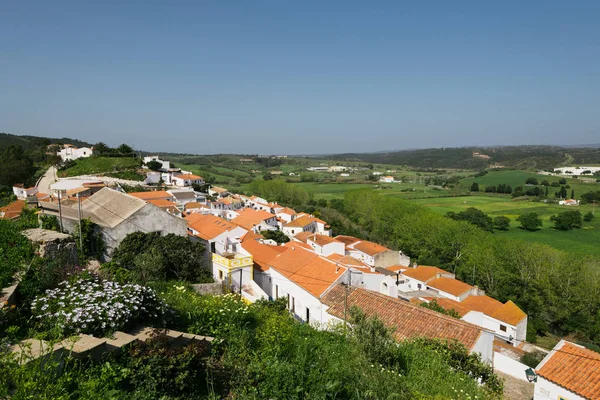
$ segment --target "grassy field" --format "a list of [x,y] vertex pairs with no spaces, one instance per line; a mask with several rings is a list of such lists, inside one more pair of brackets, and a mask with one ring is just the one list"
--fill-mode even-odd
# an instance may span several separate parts
[[[464,188],[469,189],[473,182],[477,182],[480,187],[480,191],[484,191],[485,187],[491,185],[496,186],[500,184],[509,184],[513,189],[519,186],[524,186],[528,177],[535,177],[540,182],[547,179],[549,183],[556,182],[561,178],[557,176],[550,176],[533,173],[525,171],[515,170],[502,170],[500,171],[492,171],[482,177],[468,178],[462,179],[460,183]],[[571,193],[572,188],[575,192],[576,198],[587,192],[600,190],[600,184],[596,182],[585,182],[579,179],[567,178],[567,184],[571,186],[568,190],[569,197]],[[549,194],[551,195],[557,191],[560,187],[549,187]]]
[[121,157],[90,157],[88,158],[81,158],[73,162],[76,164],[65,170],[57,172],[60,177],[65,177],[83,175],[93,174],[108,173],[129,170],[133,170],[140,167],[140,160],[135,158]]
[[[459,212],[471,207],[478,208],[493,217],[503,215],[511,218],[511,227],[509,231],[503,232],[496,232],[497,235],[503,235],[527,241],[543,243],[559,249],[575,253],[600,255],[600,210],[596,210],[597,217],[590,223],[584,222],[583,228],[569,231],[554,230],[550,217],[562,211],[569,210],[578,210],[584,215],[593,209],[591,205],[585,205],[574,208],[568,208],[554,204],[546,204],[541,202],[519,201],[514,201],[508,196],[503,195],[491,196],[473,196],[432,199],[418,199],[412,200],[444,215],[450,211]],[[520,224],[515,219],[520,215],[528,212],[537,212],[543,222],[543,228],[535,232],[524,231],[519,228]]]

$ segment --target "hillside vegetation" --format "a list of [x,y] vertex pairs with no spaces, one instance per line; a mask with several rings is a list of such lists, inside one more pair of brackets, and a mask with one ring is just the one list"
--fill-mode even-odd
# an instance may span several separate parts
[[[60,177],[64,177],[95,174],[109,174],[127,171],[133,172],[141,166],[141,162],[138,158],[122,157],[97,157],[94,156],[86,158],[82,158],[75,160],[67,165],[67,168],[60,170],[58,174]],[[143,179],[144,175],[139,175],[131,174],[129,179],[137,177],[137,180]]]

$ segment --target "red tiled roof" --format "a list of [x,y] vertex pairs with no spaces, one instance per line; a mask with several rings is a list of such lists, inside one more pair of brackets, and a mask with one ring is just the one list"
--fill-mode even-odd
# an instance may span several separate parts
[[314,251],[311,246],[306,243],[295,241],[291,241],[286,243],[283,245],[289,248],[293,248],[298,247],[306,249],[312,252]]
[[472,286],[465,283],[459,280],[452,278],[441,277],[433,280],[427,283],[428,286],[447,293],[451,294],[455,296],[459,296],[472,289]]
[[277,246],[265,244],[258,241],[261,237],[260,235],[249,233],[244,236],[241,246],[253,256],[255,267],[259,270],[264,272],[270,269],[269,264],[278,256],[290,248],[283,246]]
[[274,215],[266,211],[262,210],[254,210],[250,208],[247,208],[240,211],[238,216],[231,221],[249,230],[251,230],[255,226],[266,220],[274,217]]
[[350,267],[363,268],[367,268],[369,273],[373,273],[368,265],[357,259],[353,257],[348,255],[344,255],[333,253],[326,257],[329,259],[344,266]]
[[299,217],[290,222],[285,225],[285,227],[304,227],[314,222],[314,218],[311,217],[307,215],[301,217]]
[[203,179],[202,177],[197,175],[191,174],[183,174],[179,175],[174,175],[173,178],[176,178],[184,180],[198,180]]
[[335,239],[342,242],[346,244],[346,246],[347,246],[358,242],[362,240],[355,237],[343,235],[339,235],[335,237]]
[[600,354],[569,342],[565,341],[561,341],[554,348],[546,358],[542,362],[536,372],[540,376],[582,397],[592,400],[600,400]]
[[313,235],[313,233],[308,231],[303,231],[294,235],[294,239],[296,239],[301,242],[306,243],[307,243],[308,238]]
[[176,203],[174,203],[174,202],[162,199],[151,199],[153,200],[148,200],[148,203],[150,203],[160,208],[165,208],[176,207]]
[[210,240],[223,233],[224,232],[231,230],[237,227],[237,225],[215,216],[211,214],[204,214],[194,213],[189,215],[184,218],[187,222],[189,227],[198,232],[200,232],[196,235],[205,240]]
[[503,306],[501,302],[486,295],[480,296],[470,296],[461,302],[464,306],[473,311],[481,312],[485,314],[490,315]]
[[415,268],[410,268],[402,273],[402,275],[425,283],[432,279],[435,279],[437,276],[437,274],[451,274],[444,270],[437,267],[429,266],[419,266]]
[[391,250],[386,247],[373,242],[367,241],[362,241],[352,247],[355,249],[371,256],[374,256],[380,253]]
[[320,234],[313,234],[306,238],[310,241],[311,241],[320,246],[322,246],[333,243],[342,243],[331,237]]
[[284,208],[278,212],[278,214],[281,213],[287,214],[292,216],[295,215],[296,215],[296,211],[290,208],[286,207]]
[[[367,317],[378,316],[388,327],[392,328],[395,339],[400,340],[419,337],[436,338],[451,340],[456,340],[472,350],[480,336],[482,329],[474,325],[410,303],[402,300],[364,289],[354,288],[348,288],[347,305],[348,309],[354,306],[360,307]],[[325,295],[322,302],[330,307],[327,312],[336,317],[343,319],[346,287],[337,285]]]
[[317,298],[324,294],[337,280],[341,278],[346,270],[346,268],[338,266],[334,263],[307,250],[297,247],[290,247],[288,250],[277,257],[272,261],[270,266],[277,271]]
[[407,270],[411,267],[397,264],[395,265],[394,265],[386,267],[387,270],[394,272],[402,272]]
[[0,219],[6,220],[10,220],[18,218],[21,214],[23,210],[26,206],[26,202],[23,200],[17,200],[5,206],[0,208]]
[[447,310],[454,310],[462,317],[472,310],[464,306],[462,302],[458,302],[454,300],[441,297],[443,298],[438,298],[432,299],[429,301],[435,300],[438,305]]
[[173,196],[169,193],[165,191],[148,191],[144,192],[139,192],[129,193],[129,195],[143,200],[161,199],[165,199],[166,200],[172,198]]
[[490,315],[492,317],[496,319],[507,323],[511,325],[515,326],[525,318],[528,316],[513,302],[509,300],[503,305]]

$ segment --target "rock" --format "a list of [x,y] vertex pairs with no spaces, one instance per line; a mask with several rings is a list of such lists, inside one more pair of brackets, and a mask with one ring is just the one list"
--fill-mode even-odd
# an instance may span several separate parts
[[77,248],[73,237],[67,234],[54,231],[36,228],[23,231],[23,235],[33,242],[37,246],[40,257],[50,259],[60,259],[67,265],[76,265],[78,260],[77,253]]

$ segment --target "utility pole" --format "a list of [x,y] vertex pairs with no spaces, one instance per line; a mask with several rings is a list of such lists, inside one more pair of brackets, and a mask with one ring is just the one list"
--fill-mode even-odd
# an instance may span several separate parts
[[62,216],[61,197],[61,192],[59,189],[58,194],[58,200],[59,218],[60,232],[63,233],[63,225]]
[[83,255],[83,247],[82,228],[82,223],[81,210],[81,206],[80,193],[77,194],[78,205],[78,209],[79,229],[80,249]]

